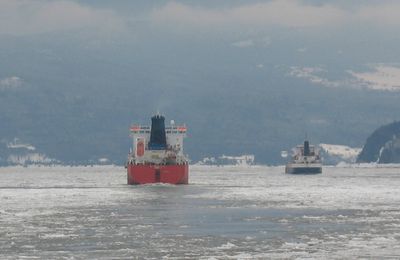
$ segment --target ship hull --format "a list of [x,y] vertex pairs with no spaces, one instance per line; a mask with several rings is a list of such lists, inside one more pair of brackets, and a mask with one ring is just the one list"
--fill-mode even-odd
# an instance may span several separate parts
[[315,166],[307,165],[287,165],[285,169],[285,173],[290,174],[321,174],[322,172],[322,166],[320,165],[313,165]]
[[188,164],[180,165],[143,165],[127,164],[127,180],[128,184],[132,185],[145,184],[157,183],[180,184],[188,184],[188,175],[189,169]]

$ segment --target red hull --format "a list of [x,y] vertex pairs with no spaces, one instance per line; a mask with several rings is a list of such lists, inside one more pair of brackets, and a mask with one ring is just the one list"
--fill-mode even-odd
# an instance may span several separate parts
[[140,165],[128,164],[127,169],[127,182],[132,185],[135,184],[163,183],[176,184],[188,184],[188,165]]

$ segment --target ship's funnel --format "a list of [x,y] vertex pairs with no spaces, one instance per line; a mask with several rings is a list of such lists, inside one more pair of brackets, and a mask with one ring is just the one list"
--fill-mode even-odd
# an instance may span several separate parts
[[310,154],[310,150],[309,141],[305,140],[307,141],[304,141],[304,156],[309,156]]
[[165,150],[167,145],[166,144],[165,122],[165,118],[162,116],[157,114],[150,119],[152,119],[151,130],[150,141],[148,145],[149,149],[152,150]]

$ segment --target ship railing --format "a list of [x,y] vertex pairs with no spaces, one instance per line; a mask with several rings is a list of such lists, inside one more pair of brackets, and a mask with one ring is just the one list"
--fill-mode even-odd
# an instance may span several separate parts
[[129,161],[128,160],[127,165],[133,164],[134,165],[151,165],[149,166],[158,165],[164,165],[162,166],[169,165],[187,165],[188,163],[188,161],[176,162],[171,163],[171,162],[154,163],[150,162],[141,162],[133,161]]
[[[166,134],[185,134],[187,130],[187,128],[185,125],[182,125],[178,126],[166,126],[165,129]],[[129,128],[131,132],[136,134],[143,133],[149,134],[151,131],[151,127],[149,126],[133,125]]]

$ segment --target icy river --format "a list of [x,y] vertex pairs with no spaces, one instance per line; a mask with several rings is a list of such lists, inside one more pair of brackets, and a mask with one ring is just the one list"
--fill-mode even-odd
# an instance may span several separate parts
[[400,167],[326,167],[322,175],[296,176],[283,174],[283,167],[223,167],[191,166],[190,185],[183,186],[161,185],[127,186],[125,168],[113,166],[97,166],[93,167],[12,167],[0,168],[0,259],[173,259],[351,259],[360,258],[383,259],[400,259]]

